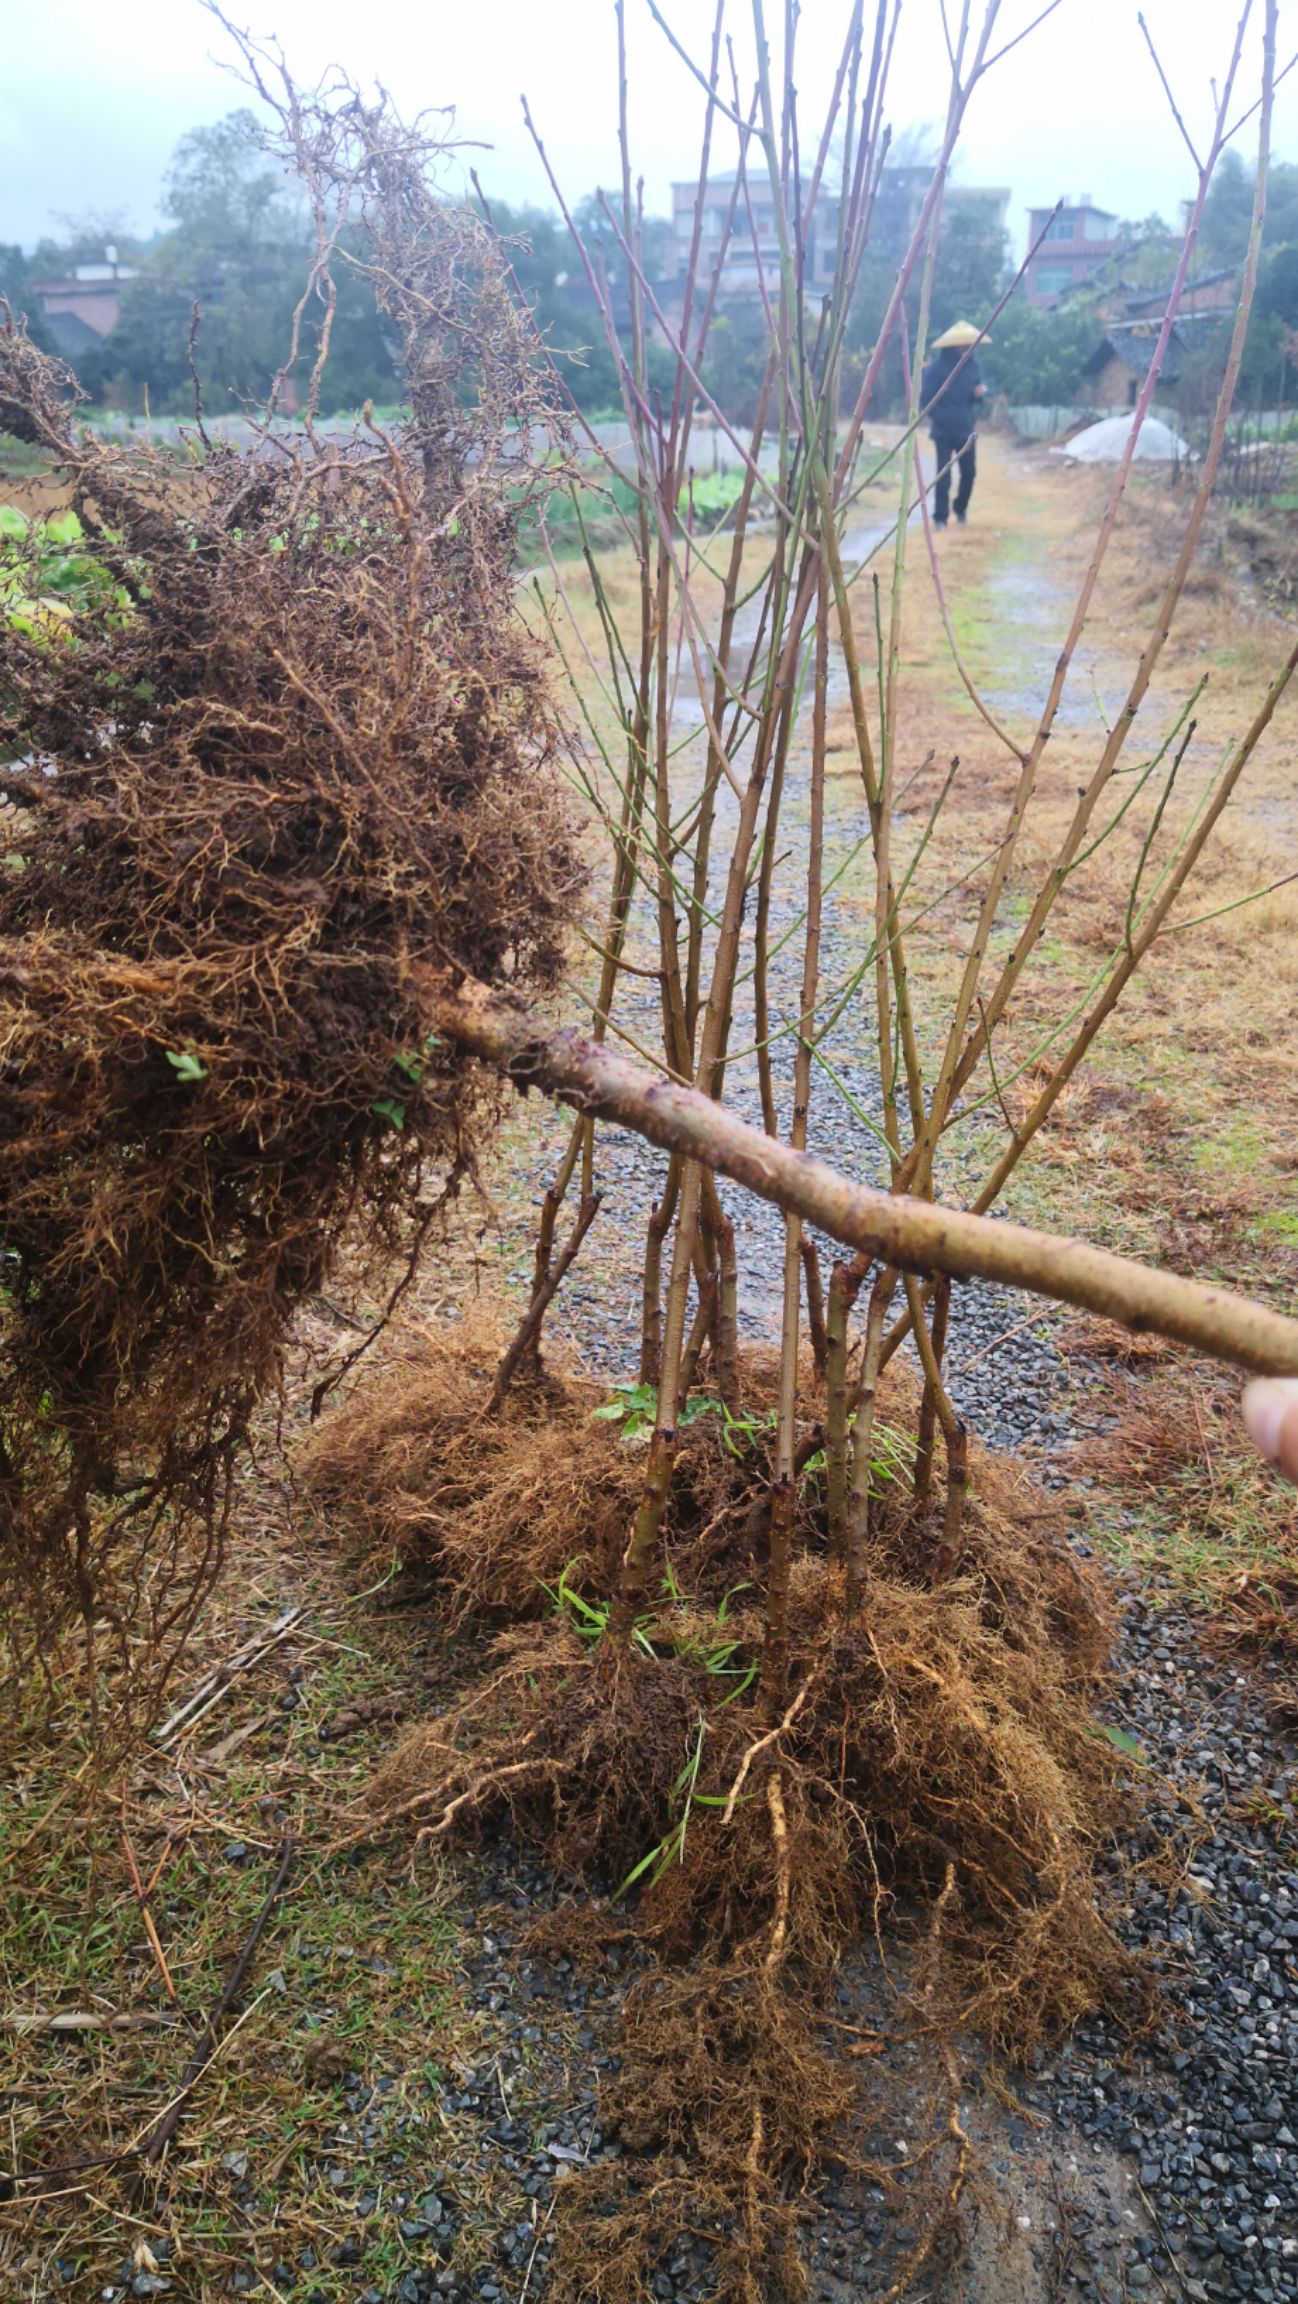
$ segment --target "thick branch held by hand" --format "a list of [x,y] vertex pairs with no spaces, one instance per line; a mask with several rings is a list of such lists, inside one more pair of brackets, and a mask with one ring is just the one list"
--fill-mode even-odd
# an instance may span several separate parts
[[1084,1243],[853,1183],[812,1155],[793,1151],[690,1088],[652,1073],[569,1029],[552,1027],[480,984],[466,980],[455,990],[429,983],[430,1016],[444,1036],[524,1087],[536,1088],[717,1171],[848,1245],[910,1272],[994,1280],[1107,1317],[1136,1332],[1152,1331],[1219,1359],[1263,1373],[1298,1374],[1298,1322],[1221,1289],[1170,1274]]

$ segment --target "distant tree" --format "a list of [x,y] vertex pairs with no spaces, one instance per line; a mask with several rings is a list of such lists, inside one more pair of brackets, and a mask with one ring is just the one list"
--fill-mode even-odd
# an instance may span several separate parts
[[31,278],[37,280],[62,277],[83,263],[103,264],[111,249],[120,263],[134,263],[147,245],[129,231],[124,209],[92,210],[57,218],[63,229],[60,236],[44,236],[30,259]]
[[1298,325],[1298,238],[1273,248],[1263,259],[1260,267],[1255,302],[1255,311],[1259,317],[1277,320],[1291,328]]
[[[1236,267],[1243,262],[1249,237],[1253,200],[1253,179],[1241,155],[1228,150],[1216,170],[1206,201],[1199,243],[1205,262],[1218,267]],[[1263,228],[1263,249],[1270,249],[1298,239],[1298,164],[1273,161],[1268,176],[1266,213]]]
[[1200,234],[1200,246],[1205,258],[1219,266],[1233,266],[1242,262],[1247,245],[1253,197],[1252,184],[1242,156],[1237,151],[1227,151],[1219,163],[1206,199]]
[[951,206],[943,217],[934,270],[932,306],[937,332],[957,318],[984,319],[1001,294],[1006,268],[1006,237],[995,201],[968,201]]
[[731,422],[751,423],[770,352],[770,332],[761,303],[756,298],[733,305],[717,315],[710,330],[703,379],[712,397]]
[[166,182],[165,209],[172,225],[124,319],[135,343],[152,331],[169,390],[183,390],[187,369],[186,340],[192,306],[198,303],[202,317],[195,353],[206,400],[213,413],[225,413],[233,403],[262,401],[288,349],[292,313],[310,259],[306,220],[299,203],[288,194],[282,174],[261,154],[255,118],[240,110],[211,125],[196,129],[181,139]]
[[1075,402],[1082,388],[1082,368],[1100,340],[1101,328],[1092,307],[1071,303],[1061,309],[1044,311],[1016,296],[996,321],[993,340],[981,358],[989,389],[1006,395],[1013,405],[1066,406]]
[[[630,270],[619,235],[621,220],[621,199],[608,201],[618,225],[611,223],[603,196],[595,192],[581,199],[574,212],[574,220],[585,246],[611,283],[625,282]],[[646,217],[641,224],[643,269],[651,282],[658,277],[663,267],[672,238],[672,226],[666,218]]]
[[[308,276],[312,245],[307,213],[279,169],[265,158],[254,115],[240,110],[182,137],[165,182],[166,229],[139,260],[138,275],[123,286],[118,324],[101,343],[78,358],[78,373],[94,396],[138,406],[146,392],[154,409],[186,411],[192,402],[189,341],[194,306],[200,311],[194,354],[205,408],[212,415],[263,402],[290,348],[293,312]],[[394,371],[370,288],[345,261],[335,266],[338,301],[320,400],[323,412],[396,395]],[[295,380],[303,393],[318,343],[324,307],[316,306],[306,316]]]
[[19,245],[0,243],[0,299],[16,316],[25,319],[30,338],[43,351],[52,352],[54,348],[40,305],[31,292],[33,281],[37,276],[33,262]]
[[[952,203],[942,218],[934,267],[931,306],[930,340],[958,318],[980,322],[990,314],[1003,290],[1006,268],[1006,242],[994,200]],[[871,346],[876,342],[906,249],[907,210],[901,209],[893,234],[880,234],[867,246],[845,342],[848,380],[860,377]],[[888,348],[875,397],[876,411],[900,410],[906,398],[901,341],[898,335]],[[920,281],[913,275],[906,300],[907,320],[912,344],[919,323]]]
[[1121,221],[1117,234],[1123,251],[1118,267],[1125,283],[1151,294],[1170,289],[1175,278],[1182,240],[1162,216],[1155,213],[1142,219]]
[[[1235,405],[1241,410],[1271,408],[1290,401],[1298,390],[1298,370],[1294,358],[1295,333],[1298,329],[1298,166],[1280,162],[1271,171],[1256,291],[1242,358]],[[1204,233],[1211,222],[1213,252],[1233,266],[1241,262],[1248,236],[1253,190],[1246,168],[1237,155],[1228,155],[1210,198]],[[1196,338],[1192,356],[1184,365],[1180,397],[1182,410],[1189,420],[1206,413],[1215,398],[1224,374],[1231,328],[1228,315],[1215,328]]]
[[13,310],[21,310],[28,283],[28,260],[20,245],[0,243],[0,294]]
[[[597,303],[588,283],[582,259],[562,218],[547,211],[492,202],[491,219],[508,240],[511,265],[519,289],[534,312],[551,356],[578,406],[587,412],[620,407],[620,389]],[[573,217],[592,265],[619,311],[624,313],[629,291],[630,267],[597,194],[578,202]],[[651,281],[662,270],[671,238],[671,226],[663,219],[644,220],[644,268]],[[666,376],[670,357],[663,345],[650,343],[650,380]]]
[[[119,240],[137,275],[122,286],[118,324],[102,342],[77,356],[78,374],[93,398],[122,405],[183,413],[191,408],[190,333],[195,305],[200,313],[193,351],[207,414],[262,404],[290,346],[293,313],[308,275],[312,250],[309,217],[279,168],[265,156],[255,116],[243,109],[181,138],[165,183],[165,229],[145,250]],[[589,410],[617,405],[620,396],[603,324],[566,225],[547,210],[494,207],[493,220],[509,241],[513,273],[579,406]],[[337,299],[319,400],[325,414],[399,396],[400,383],[370,285],[347,255],[360,247],[345,231],[333,269]],[[629,272],[616,232],[594,194],[575,213],[581,236],[616,300],[625,302]],[[103,255],[112,222],[99,217],[75,226],[65,243],[45,243],[34,261],[48,274]],[[304,317],[295,381],[301,397],[317,350],[323,307],[312,304]],[[644,221],[645,267],[652,278],[663,269],[672,233],[665,219]],[[651,380],[665,371],[666,349],[650,347]]]

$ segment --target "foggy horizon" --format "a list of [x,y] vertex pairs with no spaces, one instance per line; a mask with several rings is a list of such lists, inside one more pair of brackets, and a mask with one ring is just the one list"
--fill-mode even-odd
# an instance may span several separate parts
[[[119,235],[147,239],[161,222],[164,175],[181,136],[257,99],[231,71],[232,42],[199,0],[143,0],[128,19],[109,24],[89,0],[50,0],[50,6],[5,31],[6,72],[0,94],[0,239],[28,248],[94,216],[112,220]],[[433,11],[431,31],[413,30],[393,4],[373,8],[363,29],[339,0],[281,0],[254,29],[280,39],[293,72],[308,80],[337,64],[362,84],[382,81],[404,113],[453,105],[455,137],[478,148],[446,161],[447,191],[455,191],[475,165],[489,193],[513,205],[555,206],[523,121],[519,96],[525,92],[567,194],[575,197],[617,180],[617,149],[608,130],[617,94],[614,19],[608,0],[569,0],[562,43],[522,0],[484,0],[471,19],[445,8]],[[1007,228],[1016,261],[1026,244],[1028,209],[1086,197],[1128,221],[1158,213],[1174,229],[1194,182],[1194,166],[1171,118],[1132,8],[1123,0],[1063,0],[1054,15],[998,66],[973,102],[953,181],[1009,189]],[[696,175],[700,93],[650,17],[628,9],[632,150],[651,214],[670,212],[670,183]],[[1152,0],[1146,15],[1192,135],[1210,105],[1209,76],[1219,66],[1230,32],[1167,0]],[[944,66],[935,0],[916,0],[903,14],[889,111],[899,133],[925,129]],[[828,62],[845,9],[825,9],[799,31],[798,84],[808,128],[817,123],[828,87]],[[1298,89],[1291,79],[1277,93],[1274,147],[1279,158],[1298,146]],[[670,21],[693,50],[703,48],[712,16],[707,0],[681,0]],[[1067,110],[1042,109],[1041,84],[1068,88]],[[1006,40],[1031,21],[1033,9],[1021,4],[1005,15]],[[1237,145],[1251,165],[1256,131],[1250,122]]]

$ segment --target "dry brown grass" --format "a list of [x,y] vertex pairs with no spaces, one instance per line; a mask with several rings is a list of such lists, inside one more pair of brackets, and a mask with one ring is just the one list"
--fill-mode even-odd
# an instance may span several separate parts
[[1082,1333],[1077,1342],[1088,1363],[1110,1355],[1123,1363],[1105,1378],[1103,1426],[1073,1450],[1074,1468],[1101,1483],[1100,1522],[1116,1558],[1140,1570],[1160,1592],[1188,1601],[1202,1613],[1209,1636],[1282,1665],[1288,1705],[1298,1704],[1298,1501],[1257,1457],[1242,1431],[1235,1384],[1166,1347],[1132,1361],[1106,1337]]

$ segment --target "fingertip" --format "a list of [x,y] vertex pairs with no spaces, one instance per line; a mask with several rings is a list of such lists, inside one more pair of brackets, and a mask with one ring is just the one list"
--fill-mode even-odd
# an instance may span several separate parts
[[1298,1379],[1258,1378],[1249,1382],[1243,1396],[1243,1417],[1250,1437],[1260,1452],[1271,1462],[1279,1465],[1292,1477],[1298,1478]]

